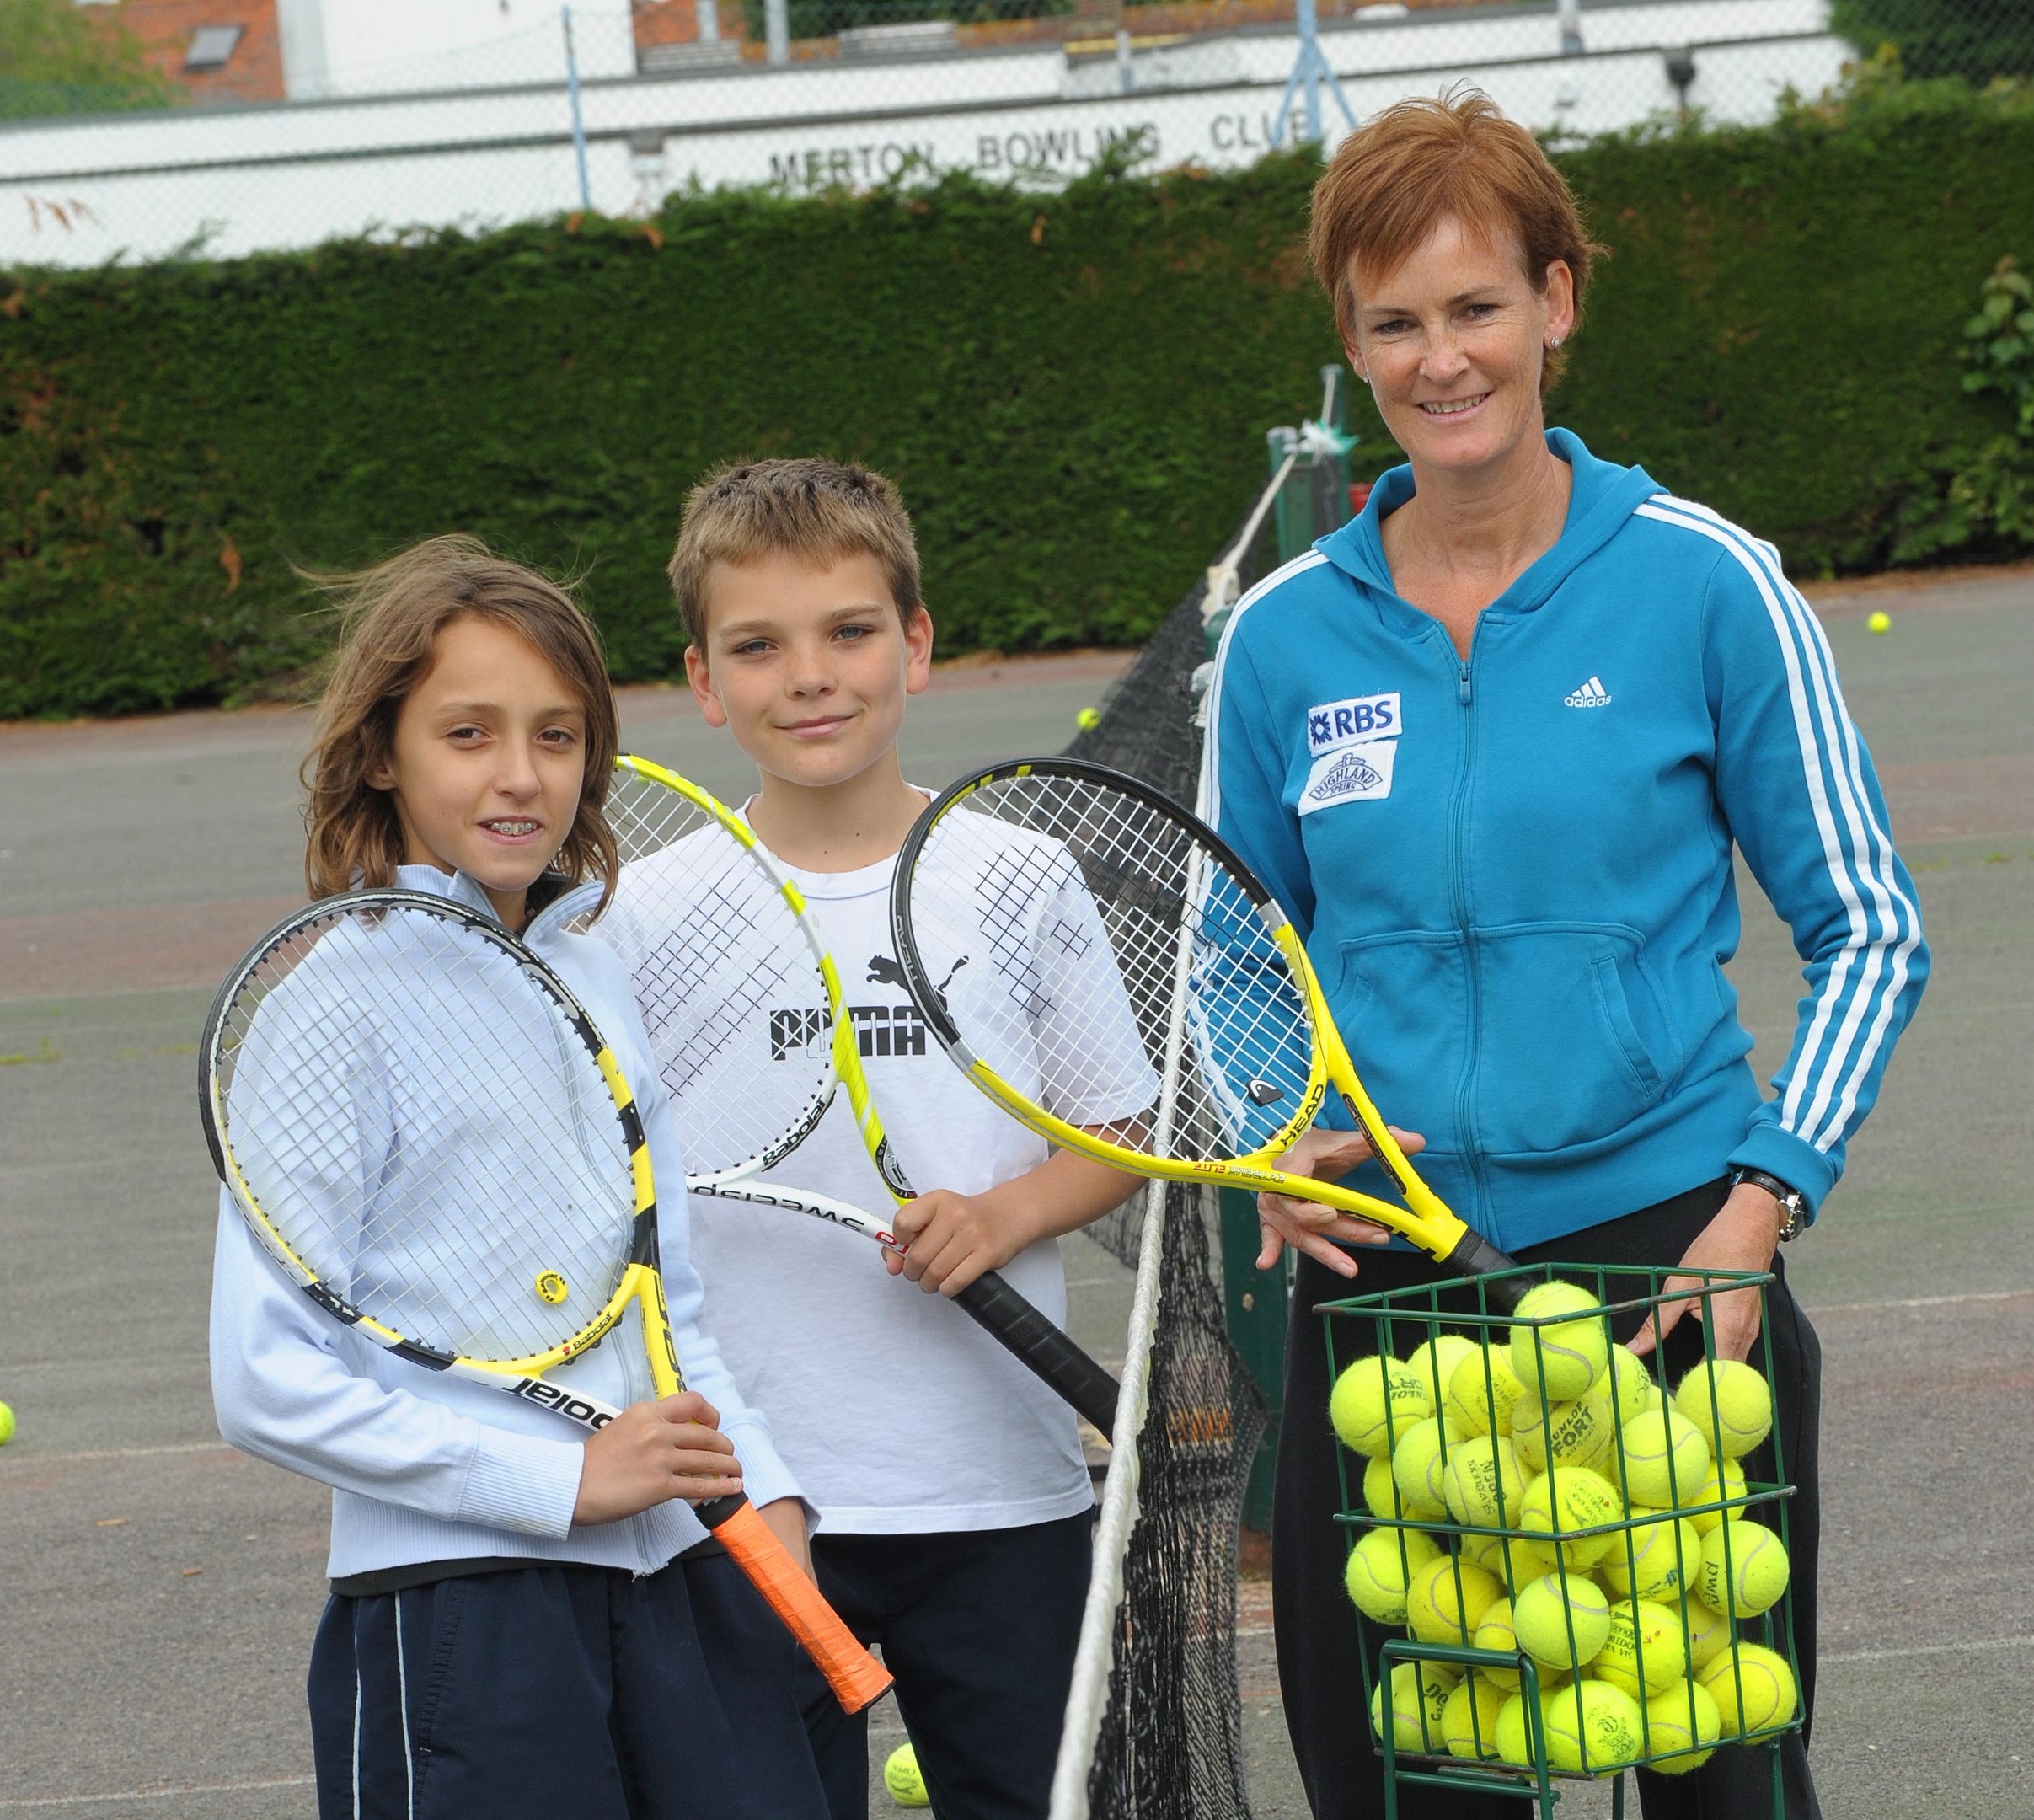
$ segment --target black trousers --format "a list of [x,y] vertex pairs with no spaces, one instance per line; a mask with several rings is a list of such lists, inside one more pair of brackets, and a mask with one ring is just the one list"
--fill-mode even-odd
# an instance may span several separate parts
[[[1277,1469],[1273,1544],[1275,1630],[1284,1711],[1314,1820],[1368,1820],[1384,1812],[1381,1758],[1361,1705],[1365,1656],[1374,1664],[1386,1631],[1362,1619],[1343,1588],[1346,1539],[1334,1515],[1340,1507],[1335,1440],[1327,1418],[1328,1358],[1317,1303],[1416,1287],[1440,1280],[1440,1270],[1420,1254],[1352,1246],[1362,1269],[1352,1284],[1303,1256],[1298,1266],[1287,1353],[1285,1412]],[[1812,1717],[1815,1678],[1817,1566],[1819,1544],[1817,1464],[1821,1368],[1820,1344],[1776,1262],[1768,1298],[1778,1437],[1796,1492],[1787,1512],[1794,1623],[1804,1712]],[[1720,1180],[1640,1211],[1517,1254],[1520,1261],[1671,1266],[1723,1204],[1729,1185]],[[1772,1812],[1769,1753],[1763,1748],[1723,1748],[1699,1771],[1670,1778],[1641,1770],[1637,1779],[1646,1820],[1765,1820]],[[1408,1820],[1518,1820],[1527,1809],[1517,1799],[1401,1785],[1399,1812]],[[1782,1745],[1786,1820],[1819,1820],[1820,1812],[1807,1759],[1807,1726]],[[1701,1357],[1700,1325],[1684,1316],[1665,1347],[1670,1382]],[[1335,1336],[1338,1355],[1379,1351],[1374,1328],[1345,1320]],[[1743,1462],[1752,1479],[1774,1477],[1770,1441]],[[1608,1286],[1617,1299],[1646,1293],[1644,1278],[1622,1284],[1614,1277]],[[1614,1337],[1628,1341],[1638,1323],[1630,1316]]]
[[806,1659],[778,1618],[725,1554],[682,1557],[649,1576],[589,1565],[549,1564],[441,1580],[393,1593],[330,1598],[313,1644],[308,1689],[318,1810],[324,1820],[825,1820],[825,1799],[800,1718],[794,1663]]
[[[1044,1820],[1090,1569],[1093,1512],[1072,1518],[996,1530],[895,1535],[817,1534],[812,1543],[820,1587],[864,1642],[880,1646],[930,1796],[934,1820]],[[866,1715],[845,1716],[811,1671],[806,1678],[806,1717],[834,1820],[867,1820],[869,1773]]]

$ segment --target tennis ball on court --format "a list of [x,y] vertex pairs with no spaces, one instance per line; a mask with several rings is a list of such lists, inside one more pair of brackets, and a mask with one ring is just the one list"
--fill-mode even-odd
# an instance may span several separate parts
[[1443,1445],[1449,1450],[1449,1458],[1466,1438],[1437,1417],[1427,1416],[1404,1432],[1392,1454],[1393,1474],[1408,1515],[1433,1521],[1446,1517],[1448,1508],[1443,1479]]
[[1570,1568],[1587,1568],[1604,1558],[1619,1538],[1613,1533],[1584,1535],[1574,1534],[1621,1521],[1625,1509],[1614,1487],[1599,1474],[1583,1467],[1557,1467],[1528,1483],[1522,1499],[1518,1526],[1529,1536],[1551,1537],[1561,1560]]
[[1432,1412],[1432,1402],[1419,1376],[1400,1362],[1373,1355],[1353,1362],[1338,1377],[1330,1398],[1330,1418],[1336,1433],[1346,1447],[1371,1458],[1389,1457],[1396,1438]]
[[13,1438],[16,1431],[16,1418],[10,1406],[0,1400],[0,1445],[4,1445]]
[[1651,1518],[1614,1537],[1612,1547],[1599,1565],[1600,1574],[1610,1591],[1625,1596],[1648,1599],[1667,1594],[1678,1598],[1691,1584],[1703,1558],[1701,1537],[1692,1521],[1634,1507],[1630,1515]]
[[1454,1371],[1464,1358],[1481,1351],[1475,1342],[1459,1335],[1438,1334],[1416,1349],[1407,1362],[1427,1389],[1434,1412],[1446,1414],[1443,1406],[1446,1393]]
[[1603,1647],[1590,1666],[1598,1678],[1620,1688],[1641,1703],[1683,1678],[1687,1667],[1687,1653],[1678,1608],[1647,1601],[1627,1601],[1616,1603],[1610,1611],[1608,1632]]
[[1618,1414],[1627,1421],[1651,1405],[1654,1392],[1658,1389],[1644,1361],[1622,1345],[1611,1347],[1609,1356],[1610,1369],[1607,1384],[1601,1387],[1617,1406]]
[[[1443,1713],[1447,1700],[1457,1685],[1457,1674],[1438,1664],[1421,1660],[1398,1662],[1391,1673],[1392,1726],[1396,1750],[1436,1756],[1445,1754]],[[1384,1735],[1384,1685],[1380,1683],[1373,1695],[1370,1710],[1373,1732],[1381,1740]]]
[[1407,1625],[1414,1638],[1422,1642],[1465,1645],[1485,1612],[1503,1595],[1503,1587],[1493,1576],[1454,1555],[1442,1553],[1415,1571],[1406,1591]]
[[1649,1766],[1658,1774],[1672,1775],[1689,1773],[1709,1760],[1722,1726],[1716,1700],[1707,1689],[1684,1678],[1653,1696],[1646,1705],[1649,1756],[1655,1760]]
[[1517,1525],[1526,1478],[1517,1465],[1511,1444],[1501,1437],[1463,1437],[1451,1444],[1442,1480],[1447,1509],[1459,1523],[1473,1527],[1502,1528]]
[[[1520,1648],[1513,1625],[1511,1600],[1501,1598],[1486,1609],[1470,1636],[1472,1647],[1513,1654]],[[1485,1677],[1506,1692],[1516,1691],[1520,1685],[1521,1673],[1516,1663],[1510,1666],[1488,1665],[1477,1668],[1475,1673]]]
[[1726,1360],[1699,1365],[1683,1378],[1674,1394],[1675,1407],[1697,1428],[1713,1451],[1734,1460],[1749,1453],[1770,1432],[1774,1413],[1771,1394],[1764,1379],[1749,1366],[1737,1361]]
[[1735,1738],[1785,1724],[1794,1716],[1797,1700],[1796,1683],[1786,1659],[1769,1647],[1752,1643],[1739,1643],[1717,1655],[1697,1676],[1698,1684],[1710,1693],[1720,1713],[1720,1737]]
[[1546,1398],[1563,1402],[1583,1396],[1608,1368],[1608,1330],[1594,1294],[1576,1284],[1556,1281],[1537,1286],[1525,1294],[1516,1312],[1523,1319],[1587,1314],[1589,1318],[1553,1322],[1544,1327],[1514,1325],[1509,1333],[1513,1372],[1522,1384],[1539,1393],[1543,1384]]
[[1512,1407],[1513,1441],[1521,1464],[1535,1473],[1546,1471],[1550,1460],[1563,1465],[1596,1466],[1610,1453],[1615,1432],[1612,1404],[1608,1394],[1595,1391],[1578,1399],[1544,1406],[1529,1387],[1522,1392]]
[[1557,1769],[1602,1775],[1637,1761],[1643,1753],[1643,1719],[1638,1702],[1621,1689],[1599,1680],[1582,1680],[1562,1689],[1547,1705],[1546,1741],[1550,1763]]
[[1373,1516],[1393,1519],[1402,1514],[1395,1489],[1391,1461],[1388,1459],[1375,1459],[1366,1461],[1362,1485],[1365,1507]]
[[1790,1577],[1790,1565],[1784,1543],[1772,1530],[1751,1520],[1732,1518],[1705,1542],[1703,1564],[1693,1583],[1699,1598],[1715,1610],[1741,1619],[1756,1616],[1774,1604],[1785,1592]]
[[1381,1624],[1399,1625],[1406,1621],[1406,1588],[1411,1576],[1438,1555],[1437,1545],[1422,1532],[1378,1528],[1365,1534],[1352,1550],[1345,1571],[1345,1586],[1352,1600],[1365,1615]]
[[1611,1615],[1608,1598],[1582,1574],[1548,1574],[1523,1588],[1512,1604],[1512,1628],[1518,1644],[1540,1662],[1563,1673],[1587,1664],[1598,1657],[1608,1638]]
[[1498,1717],[1508,1697],[1506,1690],[1488,1678],[1482,1671],[1470,1670],[1448,1696],[1443,1710],[1443,1737],[1449,1755],[1465,1759],[1496,1758],[1496,1729]]
[[1458,1363],[1449,1379],[1442,1413],[1469,1436],[1495,1432],[1507,1437],[1512,1432],[1512,1409],[1523,1389],[1512,1368],[1508,1346],[1495,1345],[1476,1348]]
[[1730,1618],[1712,1609],[1690,1591],[1678,1601],[1678,1611],[1690,1674],[1698,1676],[1732,1641],[1733,1626]]
[[1675,1409],[1643,1411],[1625,1426],[1616,1463],[1625,1493],[1635,1504],[1662,1510],[1688,1502],[1702,1483],[1711,1465],[1709,1445],[1694,1423]]
[[1741,1516],[1742,1507],[1722,1510],[1700,1511],[1699,1507],[1744,1497],[1747,1493],[1747,1477],[1739,1462],[1727,1459],[1713,1464],[1696,1492],[1683,1498],[1683,1507],[1699,1507],[1690,1519],[1699,1534],[1706,1539],[1714,1533],[1727,1518]]
[[1079,710],[1076,717],[1078,728],[1082,731],[1089,731],[1100,725],[1101,716],[1099,708],[1092,706],[1087,706]]
[[1872,612],[1867,618],[1866,624],[1868,632],[1873,634],[1884,634],[1890,631],[1892,624],[1891,616],[1882,610]]
[[929,1806],[929,1798],[912,1744],[907,1742],[891,1753],[884,1767],[884,1785],[896,1804],[907,1807],[923,1807]]

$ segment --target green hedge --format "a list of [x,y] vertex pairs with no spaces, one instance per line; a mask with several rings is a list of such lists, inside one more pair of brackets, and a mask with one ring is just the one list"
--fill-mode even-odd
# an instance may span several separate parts
[[[580,576],[624,678],[675,674],[681,640],[661,573],[687,488],[720,458],[821,450],[872,461],[900,480],[917,516],[945,650],[1135,642],[1206,562],[1261,472],[1263,429],[1312,408],[1314,369],[1337,350],[1299,247],[1314,163],[1302,155],[1228,176],[1095,177],[1048,197],[950,179],[929,190],[803,200],[736,193],[674,201],[653,228],[595,220],[236,261],[13,276],[0,294],[0,715],[101,712],[244,698],[277,686],[317,654],[324,631],[291,567],[352,565],[428,533],[464,528],[525,558]],[[1811,572],[1881,563],[1962,451],[1999,432],[2004,403],[1959,390],[1959,332],[2000,254],[2034,254],[2034,110],[1928,94],[1837,118],[1803,110],[1775,130],[1604,142],[1564,161],[1614,251],[1555,412],[1600,448],[1757,527]],[[1359,472],[1390,458],[1375,421],[1365,421]]]

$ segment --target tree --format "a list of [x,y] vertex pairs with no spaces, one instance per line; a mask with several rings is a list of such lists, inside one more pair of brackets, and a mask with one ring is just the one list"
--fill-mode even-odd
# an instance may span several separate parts
[[1888,41],[1898,46],[1904,73],[1916,78],[1959,77],[1979,86],[1999,78],[2034,74],[2034,10],[2023,0],[1833,0],[1831,28],[1867,56]]
[[175,97],[171,85],[147,66],[141,42],[108,6],[81,7],[75,0],[0,0],[0,117],[21,117],[168,105]]

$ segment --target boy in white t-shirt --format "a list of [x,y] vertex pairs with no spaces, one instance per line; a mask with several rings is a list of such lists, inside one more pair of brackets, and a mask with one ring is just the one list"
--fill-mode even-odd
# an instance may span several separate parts
[[[1057,1151],[989,1103],[945,1057],[910,1002],[891,943],[886,905],[896,855],[928,796],[902,777],[896,744],[908,699],[926,687],[933,638],[909,520],[891,484],[862,468],[813,458],[732,466],[707,479],[691,495],[670,573],[688,633],[688,676],[709,725],[727,728],[762,779],[745,814],[763,843],[803,891],[839,966],[873,1095],[905,1174],[924,1192],[895,1217],[902,1258],[818,1220],[699,1196],[692,1200],[693,1255],[729,1368],[770,1421],[782,1456],[822,1516],[811,1544],[821,1588],[864,1640],[881,1646],[940,1820],[1009,1820],[1044,1815],[1089,1571],[1091,1491],[1071,1410],[944,1298],[994,1268],[1049,1318],[1064,1322],[1067,1296],[1057,1239],[1117,1206],[1138,1184],[1084,1157]],[[845,1095],[769,1178],[887,1214],[892,1204],[860,1141]],[[1155,1100],[1155,1083],[1128,1020],[1083,1047],[1084,1080],[1058,1084],[1062,1116],[1097,1126],[1138,1115]],[[815,1678],[807,1720],[836,1820],[863,1820],[868,1780],[866,1721],[843,1716]],[[645,918],[682,918],[683,898],[625,870],[606,930],[627,956],[655,950]],[[784,1018],[753,1041],[826,1040]],[[1095,914],[1074,874],[1075,914]]]

